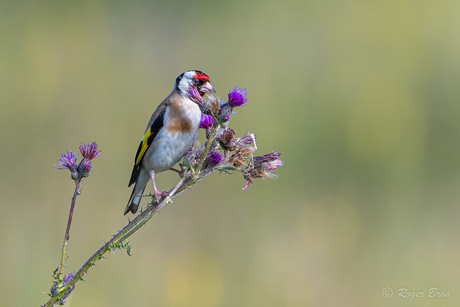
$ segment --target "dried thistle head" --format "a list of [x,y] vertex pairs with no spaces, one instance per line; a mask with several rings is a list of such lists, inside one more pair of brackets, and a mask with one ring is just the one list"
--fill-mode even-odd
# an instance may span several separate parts
[[253,184],[253,179],[258,178],[266,178],[265,171],[257,169],[249,169],[245,171],[243,176],[246,180],[250,181],[251,184]]
[[283,165],[283,161],[279,159],[280,153],[275,152],[271,152],[262,156],[257,156],[252,158],[252,167],[247,168],[244,173],[243,177],[247,180],[243,188],[243,190],[247,188],[249,184],[253,184],[255,178],[260,178],[265,179],[269,178],[272,179],[278,177],[274,171]]
[[237,139],[237,143],[243,146],[244,146],[252,145],[253,143],[255,149],[257,149],[256,143],[255,138],[256,140],[256,136],[253,134],[249,132],[248,133],[248,134],[241,137]]
[[236,149],[236,141],[234,138],[235,132],[233,129],[229,128],[223,128],[225,129],[220,129],[218,134],[217,136],[217,140],[224,151],[232,151]]
[[272,162],[276,160],[280,157],[281,154],[276,152],[271,152],[261,156],[255,156],[253,159],[254,168],[262,168],[262,164],[265,163]]
[[254,149],[250,147],[239,147],[232,155],[229,160],[230,164],[238,168],[244,166],[246,163],[248,159],[252,154],[254,151]]
[[215,98],[216,97],[211,97],[209,101],[209,110],[214,117],[217,118],[220,116],[220,112],[221,108],[220,109],[219,99]]

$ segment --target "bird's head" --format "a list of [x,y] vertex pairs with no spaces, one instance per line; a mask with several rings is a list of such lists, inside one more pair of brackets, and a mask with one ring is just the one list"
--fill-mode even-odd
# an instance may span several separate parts
[[187,97],[190,87],[194,87],[199,93],[203,97],[207,93],[211,93],[215,91],[211,85],[209,76],[202,72],[197,70],[192,70],[185,72],[178,76],[176,80],[175,88],[179,90],[181,95]]

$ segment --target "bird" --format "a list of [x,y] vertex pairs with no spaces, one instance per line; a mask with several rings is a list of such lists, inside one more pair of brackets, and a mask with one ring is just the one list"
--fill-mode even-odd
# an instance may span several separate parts
[[134,166],[128,186],[135,185],[123,215],[129,212],[136,213],[145,188],[150,179],[153,184],[154,194],[158,202],[161,193],[157,189],[155,183],[155,174],[169,170],[177,171],[173,167],[187,152],[196,140],[202,113],[196,101],[189,98],[189,92],[193,87],[202,97],[208,93],[215,93],[208,75],[198,70],[190,70],[181,74],[176,78],[173,90],[159,105],[150,118],[134,159]]

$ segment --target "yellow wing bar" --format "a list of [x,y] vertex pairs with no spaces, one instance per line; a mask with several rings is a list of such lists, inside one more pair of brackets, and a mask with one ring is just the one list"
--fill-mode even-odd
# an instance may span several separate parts
[[136,159],[136,165],[140,164],[141,161],[145,153],[149,146],[148,141],[149,138],[151,134],[151,129],[148,129],[144,135],[142,142],[141,148]]

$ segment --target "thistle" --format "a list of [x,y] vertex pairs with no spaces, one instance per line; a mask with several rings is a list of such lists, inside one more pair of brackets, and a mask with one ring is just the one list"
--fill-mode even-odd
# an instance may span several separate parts
[[71,177],[75,182],[83,178],[88,177],[90,173],[92,168],[91,164],[91,160],[92,160],[100,155],[101,151],[97,151],[97,146],[95,142],[91,142],[87,145],[83,144],[80,145],[79,150],[83,157],[79,164],[76,164],[77,158],[76,154],[71,151],[70,152],[66,150],[66,154],[61,153],[61,158],[55,166],[59,169],[69,169],[71,173]]
[[206,138],[209,139],[211,132],[211,128],[213,127],[213,123],[214,121],[212,117],[213,116],[202,114],[201,117],[201,119],[199,127],[201,129],[205,129],[206,133]]
[[284,164],[278,152],[272,152],[259,156],[254,156],[256,149],[256,136],[251,132],[236,138],[236,131],[228,127],[228,122],[232,113],[233,108],[247,105],[247,89],[238,87],[230,90],[227,103],[216,97],[211,97],[208,103],[204,102],[199,92],[192,88],[188,93],[190,99],[198,103],[203,113],[199,127],[206,130],[206,142],[203,146],[197,141],[185,155],[180,166],[181,179],[174,187],[170,189],[160,201],[152,200],[145,209],[113,236],[101,247],[74,273],[64,275],[64,264],[67,258],[66,250],[69,241],[70,227],[76,199],[80,192],[80,186],[83,178],[88,177],[93,168],[91,164],[92,160],[100,155],[96,143],[81,144],[79,148],[83,157],[78,166],[76,154],[71,151],[61,154],[59,161],[55,166],[59,169],[69,169],[76,184],[74,195],[72,199],[68,222],[63,244],[60,265],[55,272],[55,281],[52,285],[50,293],[51,299],[43,306],[53,306],[57,304],[64,304],[66,299],[75,288],[75,286],[95,263],[101,259],[106,252],[125,248],[130,256],[131,250],[129,244],[124,242],[138,230],[178,194],[183,192],[199,182],[206,176],[215,172],[222,172],[229,173],[238,172],[242,174],[245,181],[244,190],[257,179],[277,178],[276,170]]
[[228,103],[231,108],[242,106],[247,102],[247,88],[239,88],[239,85],[232,90],[230,89],[228,96]]

